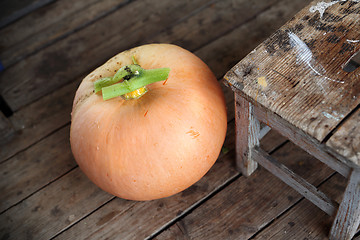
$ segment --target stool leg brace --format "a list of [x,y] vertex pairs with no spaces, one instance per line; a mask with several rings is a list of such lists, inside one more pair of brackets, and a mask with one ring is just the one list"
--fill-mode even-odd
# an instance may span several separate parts
[[[355,234],[360,222],[360,169],[352,169],[338,161],[324,151],[323,148],[305,137],[303,133],[298,131],[289,125],[279,119],[274,121],[270,118],[265,120],[264,117],[268,118],[268,114],[242,97],[237,93],[235,93],[235,114],[236,136],[236,160],[237,166],[244,176],[250,176],[256,169],[258,163],[297,191],[321,209],[331,216],[336,214],[334,222],[330,232],[330,240],[351,239]],[[340,206],[315,187],[283,165],[269,155],[259,147],[260,125],[259,120],[265,122],[306,151],[314,156],[341,174],[349,179],[342,202]]]

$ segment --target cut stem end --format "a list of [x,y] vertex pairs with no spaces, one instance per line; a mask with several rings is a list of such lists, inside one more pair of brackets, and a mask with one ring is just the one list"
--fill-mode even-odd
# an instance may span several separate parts
[[139,66],[134,58],[133,59],[134,64],[128,65],[123,67],[119,69],[113,77],[102,78],[94,82],[94,86],[95,92],[102,91],[103,99],[106,100],[116,97],[121,96],[125,99],[136,99],[141,97],[148,91],[146,86],[152,83],[165,80],[168,78],[170,70],[169,68],[162,68],[145,70]]

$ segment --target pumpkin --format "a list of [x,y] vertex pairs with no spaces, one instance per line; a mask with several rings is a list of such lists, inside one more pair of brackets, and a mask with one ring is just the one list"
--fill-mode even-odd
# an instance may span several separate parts
[[[196,182],[205,175],[215,162],[221,150],[225,137],[227,125],[225,101],[223,93],[217,80],[207,65],[192,53],[180,47],[169,44],[148,44],[125,51],[115,56],[84,78],[78,88],[74,98],[71,121],[70,140],[72,152],[76,161],[81,169],[97,186],[110,193],[121,198],[132,200],[149,200],[167,197],[182,191]],[[107,100],[103,100],[102,91],[95,92],[94,83],[105,80],[113,79],[114,75],[126,66],[134,66],[134,62],[143,69],[168,69],[165,79],[146,85],[146,93],[137,98],[113,97]]]

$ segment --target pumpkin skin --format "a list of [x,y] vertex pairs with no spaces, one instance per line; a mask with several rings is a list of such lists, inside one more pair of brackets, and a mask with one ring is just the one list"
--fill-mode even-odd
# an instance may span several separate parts
[[[219,154],[226,135],[227,122],[225,102],[223,93],[217,80],[207,65],[189,51],[171,44],[148,44],[118,54],[83,79],[76,93],[73,105],[70,135],[71,148],[75,159],[79,166],[92,182],[104,190],[118,197],[131,200],[151,200],[170,196],[187,188],[199,180],[214,164]],[[94,93],[93,82],[103,77],[113,76],[117,70],[123,66],[131,64],[133,55],[141,67],[148,69],[169,67],[171,71],[167,80],[148,85],[148,92],[138,99],[126,100],[119,97],[104,101],[101,94]]]

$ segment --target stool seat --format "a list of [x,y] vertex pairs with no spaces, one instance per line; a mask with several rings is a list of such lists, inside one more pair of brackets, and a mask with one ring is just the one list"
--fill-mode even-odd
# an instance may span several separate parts
[[360,112],[359,108],[360,100],[360,67],[349,73],[343,69],[350,60],[360,49],[360,3],[353,1],[346,1],[330,2],[328,8],[321,8],[320,1],[315,1],[305,8],[254,50],[225,75],[225,82],[247,99],[278,115],[285,120],[311,137],[326,145],[330,151],[340,154],[339,158],[345,162],[360,167]]
[[[360,1],[322,1],[316,0],[302,10],[225,74],[223,82],[233,90],[235,95],[236,163],[243,175],[250,176],[259,164],[292,187],[321,209],[335,218],[329,235],[330,239],[351,239],[355,234],[360,223],[360,64],[356,61],[360,48]],[[348,183],[340,205],[329,198],[323,193],[262,150],[259,143],[261,121],[290,140],[348,179]]]

